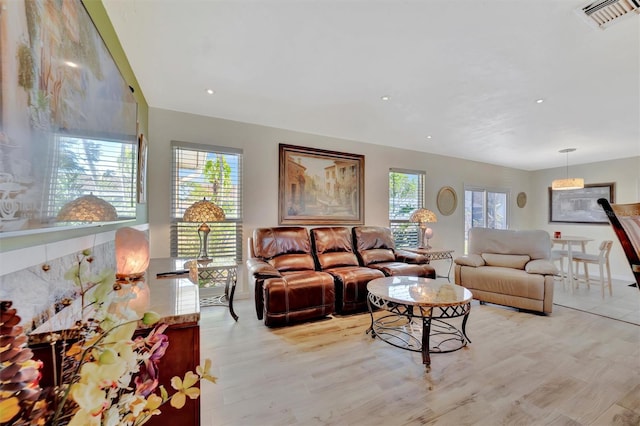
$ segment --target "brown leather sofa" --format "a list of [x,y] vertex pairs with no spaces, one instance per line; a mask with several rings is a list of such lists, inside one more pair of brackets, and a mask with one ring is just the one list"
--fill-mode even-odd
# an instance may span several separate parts
[[317,268],[334,276],[336,292],[336,312],[342,314],[366,311],[367,289],[367,283],[373,279],[384,277],[384,273],[377,269],[360,266],[353,250],[351,229],[346,227],[321,227],[310,230],[313,254],[317,262]]
[[392,234],[389,228],[370,226],[363,226],[352,228],[354,244],[360,265],[380,270],[387,276],[397,275],[412,276],[431,278],[436,278],[436,273],[434,268],[428,264],[429,260],[425,256],[403,250],[396,249]]
[[429,265],[426,257],[408,252],[395,250],[390,229],[381,227],[360,227],[352,230],[346,227],[331,227],[315,228],[310,231],[302,227],[257,228],[249,240],[250,258],[245,262],[250,276],[254,284],[257,319],[264,319],[266,326],[279,326],[325,316],[334,312],[349,313],[366,310],[366,285],[370,280],[387,275],[408,275],[435,278],[435,270]]
[[259,320],[263,318],[266,326],[279,326],[328,315],[334,312],[335,300],[335,289],[333,276],[326,272],[316,271],[315,262],[311,253],[311,245],[308,230],[302,227],[275,227],[273,228],[261,228],[254,230],[250,243],[251,256],[246,263],[250,276],[254,279],[256,312]]

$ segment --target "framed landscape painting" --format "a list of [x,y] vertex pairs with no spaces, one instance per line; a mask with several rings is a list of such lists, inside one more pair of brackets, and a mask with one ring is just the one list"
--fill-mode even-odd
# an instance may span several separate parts
[[364,223],[364,156],[290,145],[280,144],[279,149],[279,224],[284,225],[292,224],[303,225],[356,225]]
[[558,223],[609,224],[607,217],[603,209],[596,201],[600,198],[606,198],[611,203],[615,203],[615,183],[601,183],[599,184],[586,184],[584,188],[572,190],[552,190],[549,186],[549,222]]

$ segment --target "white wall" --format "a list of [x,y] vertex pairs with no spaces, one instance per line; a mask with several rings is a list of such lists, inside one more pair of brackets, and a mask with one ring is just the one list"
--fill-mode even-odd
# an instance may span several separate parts
[[[559,231],[566,235],[578,235],[593,238],[594,241],[587,244],[587,251],[596,253],[601,240],[613,240],[614,244],[610,256],[611,267],[614,278],[627,280],[631,283],[635,281],[623,251],[610,225],[549,223],[549,211],[548,188],[553,180],[566,176],[566,167],[532,171],[532,190],[529,199],[536,208],[533,212],[531,226],[551,232]],[[583,177],[586,184],[615,182],[615,203],[631,203],[640,201],[640,157],[631,157],[631,158],[578,165],[570,165],[569,170],[570,177]]]
[[[531,194],[530,172],[424,153],[243,123],[159,109],[150,108],[149,155],[149,190],[148,203],[151,250],[152,257],[169,257],[169,222],[171,191],[171,159],[170,144],[172,140],[231,147],[243,149],[244,242],[256,227],[278,226],[278,144],[282,143],[365,155],[365,225],[388,226],[388,172],[391,167],[426,171],[426,207],[435,211],[439,221],[432,226],[434,234],[431,244],[435,247],[455,249],[455,256],[463,253],[463,200],[465,183],[507,188],[512,190],[511,204],[512,208],[511,228],[527,228],[531,220],[532,202],[523,209],[515,207],[515,194],[521,191]],[[436,210],[436,195],[441,186],[452,186],[458,194],[458,207],[453,215],[443,216]],[[241,266],[238,291],[244,293],[249,291],[245,274],[245,268]]]

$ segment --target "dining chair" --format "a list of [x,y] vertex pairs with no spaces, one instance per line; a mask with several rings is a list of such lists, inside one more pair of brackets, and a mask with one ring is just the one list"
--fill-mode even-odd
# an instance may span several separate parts
[[[589,289],[592,280],[589,275],[589,269],[587,265],[594,264],[599,266],[599,285],[601,286],[602,298],[605,296],[605,287],[608,287],[610,297],[612,294],[612,287],[611,272],[609,260],[609,256],[613,243],[611,240],[606,240],[601,242],[598,254],[584,253],[578,252],[573,255],[573,260],[575,265],[576,277],[579,277],[580,264],[582,264],[584,269],[584,279]],[[604,278],[604,270],[606,267],[607,279],[606,284]]]
[[[550,253],[551,255],[550,257],[552,262],[559,262],[559,274],[558,274],[562,281],[563,287],[564,289],[566,283],[567,273],[564,267],[564,261],[568,256],[568,252],[565,248],[565,243],[562,243],[562,249],[552,249]],[[554,245],[552,242],[552,247]]]
[[603,208],[623,249],[635,278],[636,282],[636,286],[640,291],[640,203],[624,204],[610,204],[608,200],[600,197],[597,201]]

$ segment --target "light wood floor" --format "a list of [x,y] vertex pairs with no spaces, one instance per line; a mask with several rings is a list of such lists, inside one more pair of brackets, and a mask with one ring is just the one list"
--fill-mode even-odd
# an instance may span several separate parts
[[609,295],[608,289],[605,289],[605,297],[603,298],[600,286],[596,284],[591,284],[590,289],[584,282],[580,282],[578,286],[572,290],[568,283],[563,284],[561,280],[556,280],[554,292],[554,303],[559,305],[597,314],[603,316],[640,325],[640,292],[637,288],[629,286],[630,280],[625,281],[613,279],[612,282],[612,296]]
[[224,307],[202,308],[201,331],[201,356],[213,360],[213,374],[219,378],[217,384],[202,384],[202,425],[492,425],[640,425],[640,326],[557,306],[551,316],[545,317],[490,305],[473,304],[466,332],[472,341],[468,347],[453,353],[432,355],[431,372],[426,371],[419,354],[398,349],[364,333],[370,322],[368,314],[333,319],[278,329],[269,329],[256,319],[252,300],[244,299],[235,302],[240,319],[236,324]]

